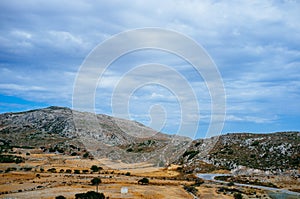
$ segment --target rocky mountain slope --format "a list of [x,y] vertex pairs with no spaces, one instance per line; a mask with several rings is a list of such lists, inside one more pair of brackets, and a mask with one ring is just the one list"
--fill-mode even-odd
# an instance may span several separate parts
[[137,122],[112,117],[105,115],[97,115],[89,113],[74,111],[68,108],[56,107],[50,107],[46,108],[16,113],[6,113],[0,115],[0,144],[5,145],[24,147],[42,147],[45,152],[61,152],[76,155],[92,156],[98,158],[109,158],[115,160],[120,160],[127,163],[149,161],[153,163],[163,165],[171,162],[182,153],[191,141],[191,139],[184,137],[168,135],[157,132]]
[[218,140],[211,151],[205,156],[201,155],[203,142],[204,140],[200,139],[194,141],[186,151],[176,162],[184,165],[187,172],[195,171],[203,169],[203,163],[214,165],[220,168],[231,169],[235,169],[244,166],[250,168],[268,171],[273,171],[296,170],[300,169],[300,132],[277,132],[279,133],[265,134],[239,133],[222,135],[218,137]]
[[185,137],[163,134],[155,131],[137,122],[103,115],[97,115],[90,113],[74,111],[68,108],[56,107],[48,107],[48,108],[33,110],[24,112],[0,114],[0,152],[13,147],[38,147],[43,149],[45,153],[53,152],[81,156],[85,158],[109,158],[113,160],[120,160],[127,163],[134,163],[147,161],[161,166],[173,163],[182,164],[184,172],[208,172],[217,168],[234,169],[243,166],[250,168],[264,170],[288,170],[300,168],[300,132],[284,132],[269,134],[233,133],[211,138],[194,140]]

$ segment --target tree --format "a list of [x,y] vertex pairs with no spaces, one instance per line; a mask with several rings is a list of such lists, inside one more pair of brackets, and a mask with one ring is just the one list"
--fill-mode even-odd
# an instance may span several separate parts
[[149,179],[144,177],[145,178],[140,179],[138,182],[138,184],[146,185],[149,184]]
[[97,177],[93,178],[91,181],[92,185],[96,185],[96,191],[98,194],[98,186],[101,182],[101,179]]
[[99,167],[95,165],[92,165],[91,170],[94,172],[98,172],[99,171]]

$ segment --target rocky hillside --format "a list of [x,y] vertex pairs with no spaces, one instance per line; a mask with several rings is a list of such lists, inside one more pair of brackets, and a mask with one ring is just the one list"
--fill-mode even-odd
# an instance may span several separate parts
[[74,111],[68,108],[56,107],[48,107],[48,108],[16,113],[10,113],[0,114],[0,152],[6,151],[13,147],[30,148],[34,147],[42,148],[45,153],[62,153],[79,156],[86,158],[109,158],[113,160],[120,160],[127,163],[140,162],[148,161],[161,166],[173,163],[182,164],[184,172],[208,172],[218,168],[233,169],[243,166],[250,168],[264,170],[275,170],[300,169],[300,132],[284,132],[269,134],[261,134],[239,133],[229,134],[211,138],[194,140],[184,137],[164,134],[157,132],[137,122],[103,115],[97,115],[90,113]]
[[128,163],[135,162],[149,161],[158,164],[163,165],[173,161],[182,153],[191,141],[189,138],[163,134],[155,131],[137,122],[112,117],[105,115],[98,115],[74,111],[68,108],[56,107],[48,107],[48,108],[16,113],[6,113],[0,115],[0,145],[5,146],[30,147],[42,147],[45,152],[54,152],[67,153],[75,155],[90,156],[98,158],[103,158],[108,157],[114,160],[121,160]]
[[258,134],[242,133],[228,134],[219,136],[217,142],[209,153],[205,155],[201,155],[203,142],[204,140],[201,139],[193,141],[191,145],[181,157],[176,162],[184,165],[187,172],[192,172],[203,169],[203,163],[216,167],[230,169],[235,169],[241,166],[245,166],[249,168],[273,171],[278,171],[294,169],[300,169],[300,132],[277,132],[279,133],[265,134]]

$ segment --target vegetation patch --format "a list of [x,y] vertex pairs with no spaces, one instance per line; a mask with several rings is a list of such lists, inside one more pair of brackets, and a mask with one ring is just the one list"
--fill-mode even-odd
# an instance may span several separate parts
[[0,155],[0,163],[15,163],[19,164],[20,163],[25,162],[25,159],[19,156],[9,155]]

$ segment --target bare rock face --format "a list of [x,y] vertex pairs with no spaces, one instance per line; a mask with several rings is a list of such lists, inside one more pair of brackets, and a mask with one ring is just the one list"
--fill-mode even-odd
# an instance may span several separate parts
[[59,149],[62,151],[70,151],[69,148],[83,148],[96,158],[109,158],[113,160],[120,160],[127,163],[143,162],[147,161],[162,166],[174,161],[183,153],[192,140],[186,137],[163,134],[141,124],[137,122],[113,117],[105,115],[74,111],[68,108],[58,107],[49,107],[47,108],[15,113],[6,113],[0,115],[0,141],[6,142],[16,146],[48,147]]

